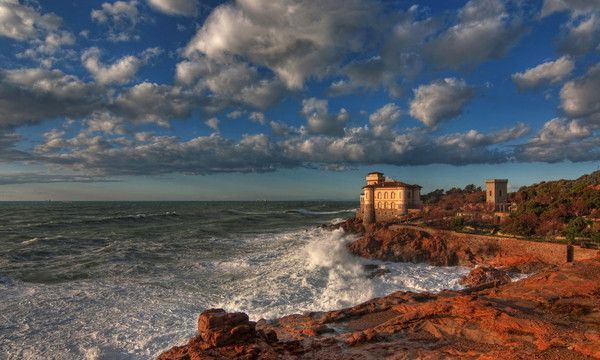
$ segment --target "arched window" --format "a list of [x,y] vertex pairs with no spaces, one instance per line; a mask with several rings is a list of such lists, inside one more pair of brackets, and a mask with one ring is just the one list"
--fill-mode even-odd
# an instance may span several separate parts
[[381,194],[382,193],[378,192],[377,197],[379,199],[381,199]]
[[384,192],[384,199],[387,199],[388,197],[388,193],[386,192]]
[[395,192],[391,192],[391,199],[394,199],[395,197]]

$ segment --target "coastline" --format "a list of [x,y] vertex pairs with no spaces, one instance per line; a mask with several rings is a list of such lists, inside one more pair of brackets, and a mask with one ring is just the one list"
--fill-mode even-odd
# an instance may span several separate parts
[[[433,234],[421,229],[400,229],[379,225],[366,230],[357,222],[351,219],[333,226],[342,228],[347,232],[360,233],[361,237],[349,245],[350,251],[356,255],[378,260],[421,262],[444,266],[465,265],[474,269],[465,279],[466,289],[457,291],[445,291],[435,294],[430,293],[396,292],[352,307],[339,310],[288,315],[274,320],[253,322],[244,314],[209,310],[201,314],[198,323],[199,335],[192,338],[187,345],[176,346],[159,355],[159,359],[232,358],[250,359],[305,358],[335,359],[381,357],[406,358],[557,358],[565,359],[600,358],[600,275],[600,258],[598,251],[590,250],[569,264],[559,250],[550,257],[536,256],[536,251],[525,252],[518,247],[490,242],[468,241],[468,235],[454,236]],[[509,274],[529,274],[526,278],[513,282],[506,280]]]

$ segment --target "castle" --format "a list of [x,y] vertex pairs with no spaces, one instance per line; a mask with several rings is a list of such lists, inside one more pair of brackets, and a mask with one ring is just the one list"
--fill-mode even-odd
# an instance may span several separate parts
[[408,214],[409,209],[417,209],[421,207],[420,192],[422,186],[416,185],[411,185],[396,181],[390,181],[385,179],[383,173],[377,172],[370,172],[366,178],[366,183],[360,196],[360,206],[356,216],[361,219],[365,225],[377,222],[394,220]]

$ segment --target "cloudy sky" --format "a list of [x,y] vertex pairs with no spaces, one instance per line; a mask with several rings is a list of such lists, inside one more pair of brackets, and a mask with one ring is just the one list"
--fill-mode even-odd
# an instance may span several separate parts
[[495,0],[401,1],[335,0],[301,1],[243,0],[224,2],[201,0],[46,0],[0,0],[0,200],[237,199],[354,199],[366,172],[378,169],[398,179],[423,185],[425,191],[473,183],[482,184],[485,177],[509,177],[513,189],[542,179],[571,178],[596,170],[600,162],[600,0]]

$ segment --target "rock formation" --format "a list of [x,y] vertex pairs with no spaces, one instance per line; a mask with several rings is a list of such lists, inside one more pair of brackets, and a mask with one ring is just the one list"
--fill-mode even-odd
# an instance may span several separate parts
[[[292,315],[269,321],[262,320],[255,324],[241,313],[228,314],[220,310],[210,310],[201,315],[199,321],[199,335],[191,339],[187,345],[175,347],[160,355],[159,359],[224,359],[228,358],[249,359],[363,359],[392,357],[396,359],[411,359],[416,358],[439,359],[457,358],[464,359],[577,359],[600,358],[600,258],[550,268],[521,281],[502,284],[481,290],[444,291],[439,294],[399,292],[342,310]],[[487,274],[487,270],[477,271]]]

